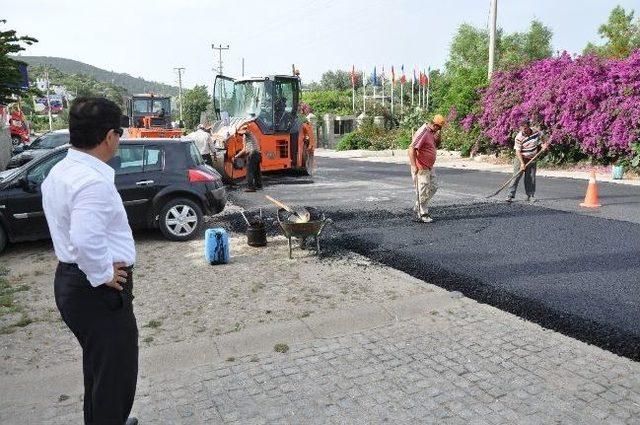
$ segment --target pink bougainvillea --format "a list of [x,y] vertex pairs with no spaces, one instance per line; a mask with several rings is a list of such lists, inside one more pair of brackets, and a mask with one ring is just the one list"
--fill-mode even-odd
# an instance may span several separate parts
[[640,138],[640,49],[624,60],[609,60],[590,55],[573,58],[566,52],[558,57],[537,61],[522,69],[494,74],[491,83],[484,92],[481,101],[481,111],[478,117],[466,116],[460,124],[470,126],[477,119],[484,133],[493,143],[506,146],[510,144],[514,132],[523,118],[528,118],[546,127],[552,144],[577,144],[585,153],[598,158],[630,153],[630,144]]

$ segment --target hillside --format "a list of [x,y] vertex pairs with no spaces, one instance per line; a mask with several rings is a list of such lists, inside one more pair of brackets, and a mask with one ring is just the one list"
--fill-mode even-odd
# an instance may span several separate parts
[[151,92],[163,95],[177,96],[178,92],[178,88],[170,85],[149,81],[139,77],[134,77],[125,73],[118,73],[104,70],[97,67],[73,60],[69,59],[55,57],[35,56],[19,56],[18,59],[24,61],[31,67],[35,67],[48,65],[56,69],[65,74],[78,74],[91,77],[100,82],[112,84],[126,89],[128,93],[138,93]]

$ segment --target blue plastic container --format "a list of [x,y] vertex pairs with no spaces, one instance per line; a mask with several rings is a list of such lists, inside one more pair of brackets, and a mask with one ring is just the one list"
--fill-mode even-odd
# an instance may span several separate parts
[[219,264],[224,264],[228,263],[230,255],[229,254],[229,239],[228,234],[224,228],[212,228],[205,231],[205,258],[208,263],[212,265]]
[[623,177],[624,171],[624,167],[620,165],[613,165],[612,168],[612,178],[618,180],[622,179]]

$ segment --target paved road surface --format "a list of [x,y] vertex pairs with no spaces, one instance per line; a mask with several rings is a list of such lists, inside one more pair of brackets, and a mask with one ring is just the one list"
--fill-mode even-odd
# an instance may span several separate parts
[[[497,173],[444,169],[437,170],[441,188],[435,197],[432,212],[436,222],[425,225],[409,221],[413,192],[405,165],[319,158],[318,172],[312,178],[277,176],[268,179],[264,193],[294,204],[317,206],[330,212],[342,234],[333,243],[356,251],[420,278],[506,310],[583,340],[635,359],[640,359],[640,239],[640,188],[609,184],[600,184],[602,209],[585,211],[578,206],[586,188],[586,181],[554,178],[538,178],[538,204],[532,205],[522,202],[512,205],[484,198],[506,180],[506,175]],[[232,191],[232,200],[249,209],[269,206],[260,193],[248,194]]]

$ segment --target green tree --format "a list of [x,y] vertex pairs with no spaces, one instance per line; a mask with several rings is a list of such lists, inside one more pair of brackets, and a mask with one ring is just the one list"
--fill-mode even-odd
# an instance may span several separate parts
[[206,85],[196,85],[193,89],[185,91],[183,95],[183,110],[185,125],[186,129],[194,129],[200,121],[201,114],[207,110],[207,108],[211,102],[211,98],[208,93]]
[[[350,90],[352,86],[351,79],[351,71],[336,70],[334,71],[328,71],[322,74],[319,86],[320,90],[332,90],[341,91]],[[361,72],[356,72],[356,87],[362,84]]]
[[301,101],[307,103],[312,109],[314,114],[321,118],[326,113],[333,113],[339,115],[348,115],[352,113],[352,97],[351,90],[337,91],[339,90],[322,90],[320,91],[306,91],[302,92]]
[[589,43],[585,48],[583,54],[594,53],[601,56],[620,59],[629,56],[631,52],[640,47],[640,18],[634,21],[634,11],[627,12],[622,6],[617,6],[611,11],[607,23],[600,26],[598,32],[601,38],[606,40],[604,44],[599,46]]
[[[487,76],[488,66],[488,49],[489,35],[487,30],[474,27],[468,24],[461,24],[452,41],[449,56],[442,76],[432,75],[430,110],[446,115],[452,107],[456,107],[459,117],[463,117],[473,111],[480,97],[480,90],[488,84]],[[540,22],[534,19],[526,32],[520,33],[505,34],[500,28],[497,32],[496,41],[496,70],[522,66],[529,62],[551,56],[552,52],[551,42],[552,38],[552,31]]]
[[507,69],[516,67],[520,67],[530,62],[548,57],[552,55],[552,48],[551,43],[553,32],[539,21],[532,21],[528,31],[524,33],[517,33],[510,34],[500,37],[498,44],[498,69]]
[[[23,96],[26,92],[17,85],[23,80],[18,66],[27,66],[22,61],[9,57],[9,54],[14,54],[26,49],[21,44],[31,45],[37,42],[37,39],[27,36],[22,36],[18,37],[15,30],[9,30],[5,31],[0,31],[0,104],[7,104],[13,101],[13,96]],[[0,24],[6,24],[6,20],[0,20]]]

